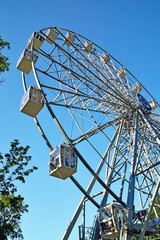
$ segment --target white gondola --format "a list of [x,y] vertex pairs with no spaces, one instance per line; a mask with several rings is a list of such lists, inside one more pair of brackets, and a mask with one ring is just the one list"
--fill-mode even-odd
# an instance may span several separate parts
[[118,71],[117,72],[118,77],[124,78],[126,76],[126,72],[124,67],[120,67]]
[[110,59],[110,57],[107,53],[103,53],[101,56],[101,61],[106,64],[109,63]]
[[28,46],[27,44],[28,48],[31,48],[33,40],[34,40],[34,38],[35,36],[34,47],[37,51],[41,46],[44,41],[44,37],[43,37],[39,34],[38,34],[35,32],[33,32],[33,33],[28,41]]
[[98,215],[100,227],[101,227],[102,235],[102,239],[112,239],[119,238],[121,228],[123,228],[123,225],[128,214],[128,210],[125,209],[120,205],[116,203],[111,203],[106,206],[98,211],[99,213]]
[[29,50],[28,49],[24,49],[24,50],[21,55],[17,63],[17,67],[16,65],[17,69],[18,69],[23,72],[27,74],[29,74],[32,68],[32,57],[34,61],[36,64],[36,62],[38,58],[39,57],[35,54],[32,55],[32,52]]
[[118,204],[112,203],[110,204],[109,204],[105,207],[99,210],[99,212],[98,216],[101,229],[102,233],[102,239],[107,238],[111,239],[115,238],[119,238],[120,232],[120,230],[122,227],[123,222],[125,222],[126,214],[126,213],[122,206]]
[[53,176],[61,179],[65,179],[71,176],[76,172],[77,172],[77,157],[73,150],[69,145],[65,144],[61,144],[54,150],[50,153],[49,158],[49,172],[50,176]]
[[[117,203],[113,202],[98,210],[98,220],[100,225],[101,231],[101,239],[119,239],[121,233],[127,226],[127,221],[129,214],[129,210],[124,208],[123,206]],[[136,234],[140,234],[142,224],[146,215],[147,211],[145,209],[140,211],[135,211],[133,215],[133,221],[131,224],[132,229]],[[148,226],[147,229],[147,231],[153,234],[154,231],[156,230]]]
[[75,37],[72,33],[68,32],[67,33],[65,37],[65,42],[68,46],[72,46],[70,45],[73,44],[75,40]]
[[84,43],[84,45],[85,49],[84,47],[85,52],[91,52],[93,48],[93,46],[91,42],[87,41]]
[[154,110],[158,107],[155,101],[153,100],[152,99],[149,103],[152,109],[153,110]]
[[142,88],[139,82],[136,82],[132,87],[133,92],[140,93],[138,92],[142,91]]
[[44,99],[40,89],[39,89],[36,87],[30,86],[29,88],[22,98],[21,102],[20,111],[32,117],[36,117],[36,115],[40,112],[44,105]]
[[58,33],[53,29],[49,29],[46,34],[46,38],[45,39],[48,43],[53,44],[56,39],[57,39],[58,35]]

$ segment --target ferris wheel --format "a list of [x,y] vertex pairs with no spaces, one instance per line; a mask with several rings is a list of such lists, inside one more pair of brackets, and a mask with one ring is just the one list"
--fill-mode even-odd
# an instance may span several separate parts
[[[159,104],[147,90],[128,70],[106,51],[88,39],[72,31],[56,27],[49,27],[33,33],[17,64],[17,68],[22,71],[22,79],[25,94],[22,99],[21,106],[22,112],[33,117],[41,134],[50,150],[50,175],[63,179],[70,178],[84,195],[62,239],[67,240],[82,210],[85,201],[89,200],[95,205],[98,211],[90,235],[92,240],[101,239],[131,239],[133,236],[140,240],[146,235],[151,235],[158,232],[159,219],[155,204],[160,204],[159,190],[160,182],[160,172],[159,168],[160,160],[159,154],[160,150],[160,115],[158,111]],[[54,120],[66,141],[54,149],[45,130],[47,124],[47,130]],[[76,176],[81,170],[78,166],[78,161],[82,163],[92,178],[86,190]],[[99,190],[102,194],[101,200],[97,201],[95,197],[94,186],[98,182]],[[41,124],[41,118],[44,110],[50,113],[51,118]],[[80,235],[80,240],[85,239],[85,226],[83,223]],[[29,76],[32,69],[35,78]]]

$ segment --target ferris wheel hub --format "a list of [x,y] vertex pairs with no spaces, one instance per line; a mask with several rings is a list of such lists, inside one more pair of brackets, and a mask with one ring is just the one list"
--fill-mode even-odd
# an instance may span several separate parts
[[152,109],[149,103],[141,94],[137,93],[137,95],[138,99],[142,106],[143,106],[149,111],[153,110]]

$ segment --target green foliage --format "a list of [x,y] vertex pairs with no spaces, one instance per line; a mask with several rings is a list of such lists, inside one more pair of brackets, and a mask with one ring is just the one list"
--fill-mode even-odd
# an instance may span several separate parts
[[[156,197],[154,205],[158,214],[158,217],[160,217],[160,206],[158,202],[158,200]],[[156,217],[154,210],[152,210],[151,215],[151,219],[153,218],[157,218]]]
[[29,149],[29,146],[23,147],[18,145],[20,144],[18,140],[14,140],[11,144],[11,148],[9,152],[3,157],[0,152],[0,239],[7,240],[9,236],[12,239],[17,239],[15,238],[23,239],[23,235],[20,227],[20,223],[21,217],[23,213],[28,212],[28,205],[24,203],[24,198],[20,195],[16,195],[17,189],[16,185],[18,182],[25,183],[26,176],[30,176],[28,175],[38,168],[34,166],[28,169],[28,165],[31,160],[31,156],[28,156],[27,153]]
[[[7,57],[3,55],[2,54],[2,50],[7,47],[9,50],[10,48],[10,43],[6,41],[3,41],[2,37],[0,35],[0,75],[2,72],[9,71],[9,66],[10,64],[6,61],[8,61],[8,57]],[[1,83],[5,80],[3,80],[1,78],[0,83]]]
[[[159,218],[160,216],[160,208],[157,197],[155,200],[155,204],[154,205],[156,209],[156,210]],[[155,239],[160,237],[160,234],[158,233],[156,234],[151,236],[150,235],[148,239]],[[150,220],[157,218],[155,214],[154,210],[152,210]],[[160,226],[157,226],[157,228],[160,232]]]

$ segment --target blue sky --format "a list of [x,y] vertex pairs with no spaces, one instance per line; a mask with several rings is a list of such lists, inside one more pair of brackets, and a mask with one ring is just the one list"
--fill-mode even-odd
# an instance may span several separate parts
[[[0,129],[1,137],[0,150],[3,154],[7,152],[11,141],[18,138],[22,145],[31,145],[30,154],[32,157],[32,164],[38,166],[39,170],[29,177],[25,185],[19,185],[20,192],[24,195],[26,203],[29,203],[29,213],[24,215],[22,221],[22,228],[25,240],[46,239],[52,239],[59,240],[61,239],[80,200],[82,195],[68,178],[64,181],[54,178],[48,176],[48,161],[49,151],[36,126],[32,118],[26,116],[19,111],[20,102],[23,94],[23,90],[21,78],[21,72],[16,69],[16,63],[21,53],[26,46],[28,40],[33,31],[37,31],[45,27],[54,26],[65,28],[74,31],[91,40],[107,51],[124,65],[148,89],[158,102],[160,102],[160,59],[160,1],[158,0],[120,0],[102,0],[98,1],[92,0],[84,0],[78,1],[74,0],[44,1],[33,0],[23,1],[17,0],[13,1],[5,0],[1,0],[1,34],[3,39],[11,43],[11,49],[3,52],[9,57],[10,67],[10,71],[2,75],[6,80],[0,88],[0,104],[1,108]],[[81,225],[81,215],[80,218],[69,240],[74,240],[78,239],[78,225]],[[83,176],[83,170],[80,165],[78,170],[83,177],[81,180],[86,187],[91,176]],[[54,141],[52,145],[56,145],[59,135],[56,125],[53,128]],[[48,119],[43,119],[47,123]],[[91,211],[90,207],[87,211]]]

